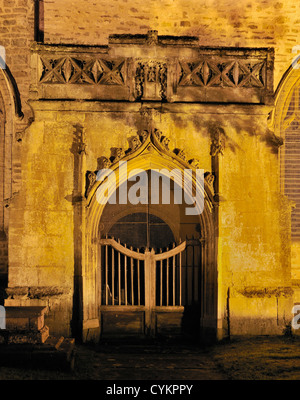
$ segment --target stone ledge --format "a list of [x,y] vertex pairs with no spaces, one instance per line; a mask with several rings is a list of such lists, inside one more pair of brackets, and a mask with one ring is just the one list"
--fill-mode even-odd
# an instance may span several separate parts
[[38,330],[4,330],[0,331],[0,343],[9,344],[41,344],[45,342],[49,336],[49,329],[46,325],[42,329]]
[[6,309],[6,326],[9,331],[16,330],[41,330],[44,326],[44,316],[47,311],[47,307],[41,306],[40,307],[36,306],[35,307],[29,306],[22,307],[6,306],[5,311]]
[[51,286],[32,286],[30,287],[26,286],[22,287],[18,286],[19,287],[9,287],[6,289],[6,293],[9,297],[14,299],[17,298],[40,299],[46,297],[52,296],[51,297],[64,295],[69,294],[71,289],[69,287]]
[[235,289],[235,293],[243,296],[249,298],[260,298],[281,297],[292,297],[293,293],[293,291],[292,287],[253,287],[248,286],[250,287],[246,287],[239,289]]

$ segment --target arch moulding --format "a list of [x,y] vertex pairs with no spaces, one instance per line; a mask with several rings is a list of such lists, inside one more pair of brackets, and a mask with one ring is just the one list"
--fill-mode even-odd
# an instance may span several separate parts
[[[116,175],[117,188],[128,179],[128,174],[134,170],[159,170],[162,174],[173,171],[177,171],[179,180],[182,176],[183,169],[189,169],[195,172],[199,165],[199,161],[194,159],[188,159],[183,151],[178,149],[171,151],[168,146],[170,141],[157,128],[150,131],[144,131],[132,139],[131,147],[126,150],[118,148],[112,158],[102,157],[98,166],[99,170],[108,169]],[[98,288],[100,266],[99,247],[99,227],[105,204],[101,204],[97,199],[97,192],[103,182],[97,180],[97,171],[88,173],[88,184],[86,192],[86,203],[84,221],[84,235],[85,239],[83,245],[82,286],[83,296],[82,300],[83,334],[83,341],[89,336],[89,340],[93,336],[96,341],[100,334],[99,315],[99,286]],[[213,176],[208,170],[204,175],[204,184],[201,189],[204,197],[204,207],[202,212],[199,216],[199,221],[202,234],[202,265],[203,277],[207,277],[204,283],[202,315],[200,325],[203,329],[216,330],[217,323],[216,319],[217,313],[217,266],[215,225],[216,221],[215,216],[216,203],[214,199]],[[192,193],[196,188],[196,173],[192,173]],[[123,161],[127,162],[126,174],[122,167]]]

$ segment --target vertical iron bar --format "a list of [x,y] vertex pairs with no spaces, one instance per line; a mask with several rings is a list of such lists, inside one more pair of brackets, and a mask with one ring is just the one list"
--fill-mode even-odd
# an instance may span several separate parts
[[99,283],[99,290],[100,302],[99,302],[101,307],[102,303],[102,270],[103,272],[102,265],[102,247],[100,244],[99,248],[100,246],[99,250],[100,266]]
[[[168,257],[166,261],[167,263],[166,268],[167,268],[166,272],[166,276],[167,290],[167,302],[166,304],[168,307],[169,303],[169,259]],[[168,253],[169,249],[167,246],[167,251]]]
[[115,272],[114,269],[114,249],[112,245],[112,276],[111,280],[112,284],[111,282],[112,288],[112,305],[114,305],[114,295],[115,287],[114,289],[115,284],[114,273]]
[[[131,263],[131,304],[134,305],[134,285],[133,272],[134,274],[133,269],[133,263],[134,261],[132,257],[130,257]],[[131,245],[130,249],[133,250],[132,246]]]
[[[162,306],[163,290],[163,262],[164,261],[160,260],[160,306]],[[160,253],[162,253],[162,248],[160,248]]]
[[182,252],[180,252],[179,255],[179,305],[182,306]]
[[105,298],[105,304],[108,305],[108,245],[106,245],[105,248],[105,259],[106,257],[105,266]]
[[195,297],[195,276],[194,265],[195,251],[195,247],[193,243],[192,248],[192,304],[194,303]]
[[[138,258],[137,263],[137,271],[138,287],[138,304],[140,307],[140,261]],[[138,254],[139,252],[139,247],[137,250]]]
[[[125,279],[125,304],[127,307],[127,257],[125,254],[124,258],[125,256],[124,263]],[[125,247],[126,249],[126,245],[125,243]]]
[[[173,306],[175,306],[175,254],[173,257]],[[175,247],[175,242],[174,245],[173,247]]]
[[185,293],[185,300],[186,304],[184,305],[188,305],[188,246],[186,246],[185,255],[186,260],[185,271],[186,271],[185,276],[186,274],[185,280],[185,284],[186,288]]
[[[119,301],[119,305],[121,305],[121,258],[120,260],[121,256],[119,250],[118,253],[118,291]],[[118,243],[120,243],[120,241],[118,238]]]

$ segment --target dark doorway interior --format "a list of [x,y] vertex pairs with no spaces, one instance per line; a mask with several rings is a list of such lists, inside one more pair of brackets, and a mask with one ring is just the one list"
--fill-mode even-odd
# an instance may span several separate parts
[[108,234],[111,237],[119,238],[122,243],[126,243],[130,247],[138,248],[147,247],[156,249],[159,248],[165,248],[169,246],[175,241],[173,233],[167,223],[160,218],[152,214],[142,213],[135,213],[126,216],[117,221],[110,230]]

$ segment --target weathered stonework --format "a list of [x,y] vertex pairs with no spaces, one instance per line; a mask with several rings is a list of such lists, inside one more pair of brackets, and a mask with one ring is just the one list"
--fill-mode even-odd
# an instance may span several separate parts
[[[238,334],[281,334],[292,318],[291,310],[299,295],[299,244],[296,240],[291,247],[291,202],[284,196],[279,184],[279,157],[284,147],[283,134],[298,111],[287,112],[286,102],[299,78],[299,70],[291,71],[291,46],[298,44],[297,2],[259,4],[255,0],[251,5],[222,2],[216,7],[208,3],[190,2],[162,1],[160,7],[171,11],[169,20],[150,3],[139,11],[134,0],[119,5],[128,22],[126,30],[104,0],[89,8],[84,0],[75,4],[74,13],[68,11],[69,1],[45,3],[45,43],[33,42],[33,1],[15,0],[8,4],[0,3],[4,21],[0,35],[7,50],[9,70],[0,80],[0,148],[7,155],[1,167],[4,184],[0,191],[1,213],[0,261],[2,273],[8,271],[7,306],[48,306],[49,312],[45,319],[51,333],[65,335],[82,335],[84,340],[97,339],[101,333],[98,286],[99,268],[98,236],[102,234],[101,210],[95,201],[96,173],[101,168],[116,168],[117,162],[128,158],[136,168],[152,165],[170,168],[175,166],[205,169],[206,202],[204,215],[199,219],[203,267],[203,285],[200,321],[203,336],[210,334],[220,337]],[[141,151],[149,138],[158,146],[150,146],[149,154]],[[91,11],[94,16],[94,25],[90,23]],[[207,24],[202,21],[204,7]],[[74,35],[80,28],[82,35]]]

